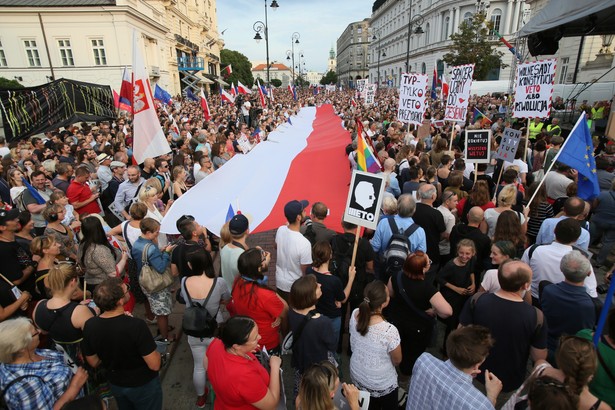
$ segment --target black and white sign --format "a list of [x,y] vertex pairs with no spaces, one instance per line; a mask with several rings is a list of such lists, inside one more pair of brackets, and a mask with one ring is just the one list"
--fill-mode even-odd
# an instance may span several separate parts
[[500,159],[511,162],[514,160],[519,143],[522,133],[521,131],[509,128],[505,128],[502,138],[501,143],[496,152],[495,157],[496,159]]
[[375,174],[359,171],[354,171],[351,182],[346,208],[344,213],[343,220],[351,223],[371,229],[376,229],[379,216],[385,183],[383,174]]
[[466,130],[465,153],[465,158],[466,162],[479,163],[490,163],[490,150],[491,130]]

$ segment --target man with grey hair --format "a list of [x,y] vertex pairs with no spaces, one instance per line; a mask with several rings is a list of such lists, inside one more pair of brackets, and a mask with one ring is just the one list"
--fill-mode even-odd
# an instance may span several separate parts
[[387,158],[384,162],[383,167],[383,174],[388,178],[389,182],[388,186],[387,186],[385,191],[393,195],[397,198],[401,195],[401,190],[399,186],[399,183],[397,179],[397,175],[394,171],[395,169],[396,163],[395,159],[391,158]]
[[584,282],[592,273],[591,265],[587,257],[577,250],[573,250],[563,256],[560,263],[560,267],[565,279],[561,282],[554,284],[548,281],[542,281],[539,286],[540,290],[540,302],[548,324],[548,336],[547,345],[550,359],[553,358],[561,335],[573,335],[583,329],[592,329],[597,321],[600,303],[598,299],[591,298],[587,293],[584,286]]
[[435,279],[435,273],[440,269],[440,257],[439,246],[440,240],[445,237],[446,227],[443,214],[432,206],[437,197],[437,190],[433,184],[424,184],[419,187],[417,194],[420,201],[416,206],[416,211],[414,215],[417,224],[424,229],[426,236],[427,253],[432,262],[429,272],[427,272],[427,279],[431,280]]
[[[391,225],[395,226],[398,232],[404,232],[416,223],[413,218],[416,208],[416,203],[410,194],[402,194],[397,201],[398,214],[390,218],[383,218],[378,224],[375,234],[371,241],[371,245],[375,252],[382,256],[389,246],[393,233]],[[426,238],[424,229],[417,225],[416,229],[408,236],[410,244],[410,251],[413,252],[420,250],[426,252],[427,248]]]

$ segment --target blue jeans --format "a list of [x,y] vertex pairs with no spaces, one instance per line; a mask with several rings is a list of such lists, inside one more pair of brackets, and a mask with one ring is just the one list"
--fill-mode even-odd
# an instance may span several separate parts
[[335,344],[337,347],[340,335],[341,323],[341,317],[337,316],[339,317],[331,318],[330,319],[332,323],[333,333],[335,337]]
[[144,385],[135,387],[126,387],[110,384],[111,390],[116,400],[119,410],[161,410],[163,398],[161,384],[158,376]]
[[590,224],[590,232],[592,241],[597,242],[597,239],[601,237],[602,247],[599,253],[596,258],[596,262],[601,265],[607,264],[607,259],[612,249],[615,244],[615,227],[611,225],[599,223],[592,221]]

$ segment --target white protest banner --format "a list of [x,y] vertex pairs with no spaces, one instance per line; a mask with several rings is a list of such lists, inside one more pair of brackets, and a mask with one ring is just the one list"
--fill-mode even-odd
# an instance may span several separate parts
[[369,79],[358,79],[360,80],[356,80],[356,87],[357,91],[360,95],[361,98],[365,99],[366,95],[365,96],[367,86],[369,81]]
[[425,74],[402,74],[399,92],[399,99],[398,118],[401,122],[419,125],[423,124],[423,119],[426,107],[426,90],[428,83],[428,76]]
[[556,59],[550,59],[520,64],[517,68],[517,75],[515,85],[515,93],[512,116],[516,118],[547,118],[551,109],[553,88],[556,69]]
[[365,90],[365,103],[368,104],[372,104],[374,103],[377,86],[376,84],[367,84],[367,86]]
[[384,174],[376,174],[359,171],[353,171],[345,212],[342,220],[371,229],[376,229],[377,227],[385,183],[384,178]]
[[521,131],[509,128],[505,128],[502,138],[501,143],[496,152],[494,158],[496,159],[500,159],[511,162],[514,160],[517,149],[522,135]]
[[466,120],[468,104],[470,96],[470,92],[472,84],[472,78],[474,70],[474,64],[467,65],[457,66],[452,68],[444,120],[459,122],[465,122]]
[[[352,408],[343,393],[341,383],[337,390],[334,396],[333,401],[336,409],[343,410],[349,410]],[[370,399],[370,395],[368,391],[359,390],[359,410],[368,410],[369,406]]]

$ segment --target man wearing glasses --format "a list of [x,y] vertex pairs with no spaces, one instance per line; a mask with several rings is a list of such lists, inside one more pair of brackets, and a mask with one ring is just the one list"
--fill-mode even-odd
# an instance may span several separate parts
[[128,221],[130,217],[127,211],[128,207],[137,199],[139,189],[145,181],[145,179],[141,177],[139,166],[131,166],[127,168],[127,177],[128,179],[119,184],[112,207],[123,216]]

